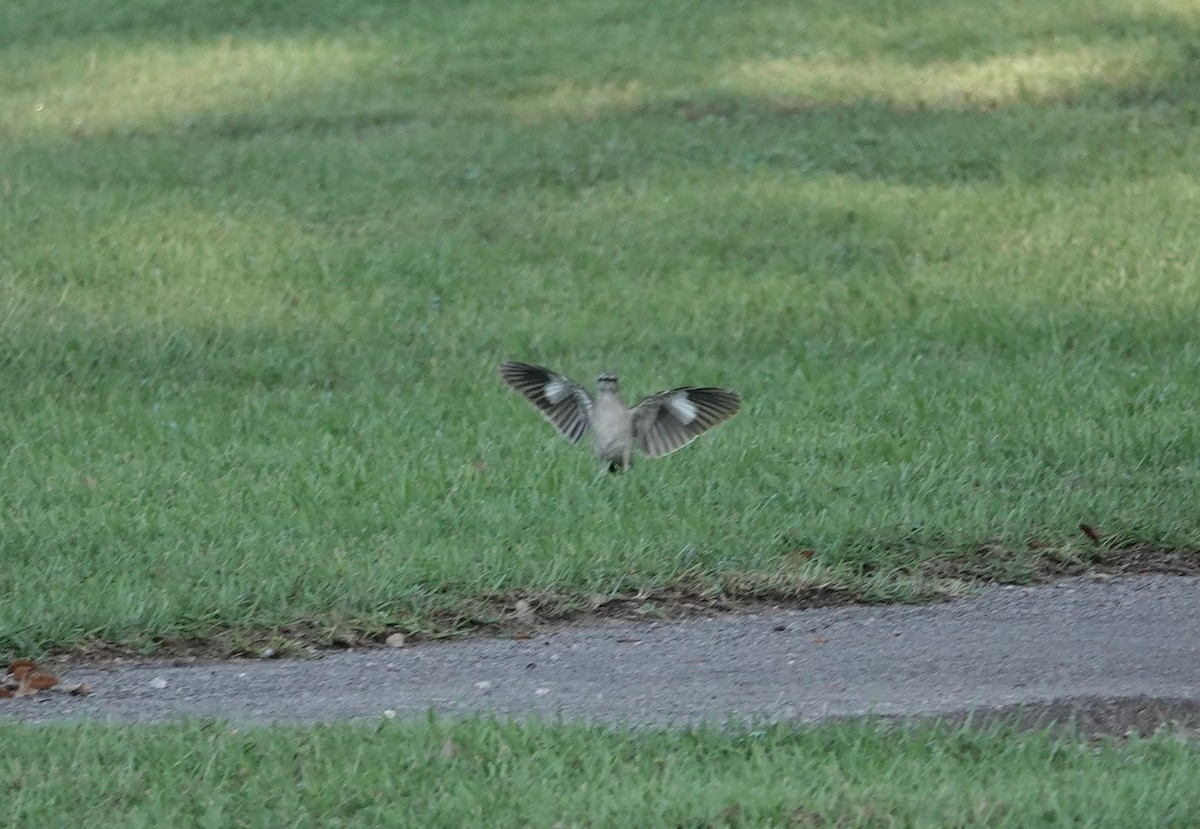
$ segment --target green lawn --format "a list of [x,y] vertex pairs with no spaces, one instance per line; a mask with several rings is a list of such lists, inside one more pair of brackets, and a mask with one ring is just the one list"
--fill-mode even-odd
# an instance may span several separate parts
[[523,725],[483,720],[453,724],[433,719],[421,722],[239,730],[220,724],[190,724],[130,730],[110,725],[66,725],[38,728],[0,725],[0,791],[4,792],[6,818],[15,826],[176,826],[651,827],[990,827],[1195,827],[1200,819],[1200,749],[1170,736],[1091,745],[1038,733],[923,727],[896,730],[866,723],[802,729],[643,731],[533,722]]
[[[1189,0],[750,2],[662,0],[258,3],[18,0],[0,9],[0,656],[35,655],[92,640],[147,647],[164,638],[287,630],[426,631],[490,596],[544,596],[560,602],[666,587],[786,594],[834,585],[868,598],[903,598],[958,588],[927,565],[991,547],[1008,578],[1027,577],[1042,556],[1087,556],[1081,520],[1118,542],[1198,550],[1200,331],[1200,6]],[[505,358],[546,363],[586,381],[613,369],[633,396],[684,383],[726,385],[744,393],[744,413],[678,454],[597,482],[591,453],[568,446],[495,376]]]

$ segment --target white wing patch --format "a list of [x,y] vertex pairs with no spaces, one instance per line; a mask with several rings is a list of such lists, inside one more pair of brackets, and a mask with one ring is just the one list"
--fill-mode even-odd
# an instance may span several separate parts
[[556,378],[546,384],[543,391],[544,395],[551,404],[557,404],[572,393],[573,387],[561,378]]
[[591,398],[584,390],[571,380],[544,367],[515,361],[509,361],[499,365],[499,373],[504,382],[521,394],[541,412],[563,436],[573,443],[578,442],[590,427]]
[[696,419],[698,412],[696,405],[689,400],[686,393],[679,393],[671,397],[667,404],[672,413],[683,424],[688,424]]
[[728,390],[714,387],[682,387],[647,396],[633,408],[633,423],[634,433],[641,451],[651,457],[661,457],[682,447],[707,430],[731,417],[738,411],[741,401],[737,394]]

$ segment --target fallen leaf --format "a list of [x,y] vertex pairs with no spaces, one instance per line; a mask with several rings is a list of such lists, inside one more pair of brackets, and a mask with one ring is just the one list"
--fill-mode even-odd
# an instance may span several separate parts
[[36,669],[36,663],[28,659],[18,659],[9,664],[8,672],[18,682],[29,672]]
[[52,688],[60,682],[59,678],[47,672],[41,671],[32,671],[26,675],[25,681],[36,691]]
[[516,618],[523,621],[531,619],[534,614],[533,610],[529,601],[524,599],[520,599],[515,603],[514,610]]
[[80,697],[89,696],[92,692],[91,687],[85,683],[80,683],[69,690],[68,694],[75,696],[82,696]]
[[814,636],[811,640],[813,644],[819,645],[824,644],[829,641],[827,638],[819,636]]
[[98,485],[97,479],[90,475],[85,475],[84,478],[85,485],[90,489],[96,489]]
[[1094,542],[1099,543],[1101,539],[1100,535],[1091,525],[1084,523],[1079,523],[1079,529]]
[[57,676],[47,671],[39,670],[36,663],[28,659],[18,659],[9,664],[8,673],[0,684],[0,698],[17,698],[29,696],[51,688],[59,684],[60,680]]
[[443,760],[451,760],[458,752],[458,747],[452,738],[447,738],[441,748],[440,755]]
[[12,698],[20,698],[30,696],[37,693],[26,680],[22,680],[18,687],[12,694]]
[[405,636],[401,633],[394,633],[385,638],[385,643],[388,647],[397,648],[402,648],[405,644]]

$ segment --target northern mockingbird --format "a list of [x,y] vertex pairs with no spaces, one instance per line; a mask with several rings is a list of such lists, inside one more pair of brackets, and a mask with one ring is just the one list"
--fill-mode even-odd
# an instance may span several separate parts
[[686,445],[705,431],[733,416],[740,408],[741,396],[726,389],[711,387],[680,387],[645,397],[631,408],[624,403],[619,394],[618,378],[612,374],[599,375],[595,398],[574,381],[544,367],[510,360],[498,366],[502,379],[536,406],[558,431],[572,443],[577,443],[590,428],[597,460],[612,472],[624,471],[629,465],[634,445],[650,458],[664,456]]

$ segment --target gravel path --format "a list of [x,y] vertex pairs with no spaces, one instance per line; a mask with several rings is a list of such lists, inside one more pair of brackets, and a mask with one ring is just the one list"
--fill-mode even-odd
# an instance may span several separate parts
[[1200,577],[1145,576],[1105,580],[1077,579],[1031,588],[994,587],[964,601],[920,606],[858,606],[736,615],[669,623],[613,623],[557,628],[525,640],[478,638],[466,641],[328,653],[313,660],[241,660],[211,664],[148,663],[68,669],[64,681],[89,683],[95,691],[86,699],[53,692],[0,703],[0,718],[40,721],[83,716],[154,722],[196,716],[258,721],[315,721],[437,712],[557,715],[639,723],[687,722],[730,715],[805,720],[866,714],[903,715],[949,714],[1019,705],[1039,711],[1081,713],[1108,721],[1108,731],[1173,717],[1200,723]]

